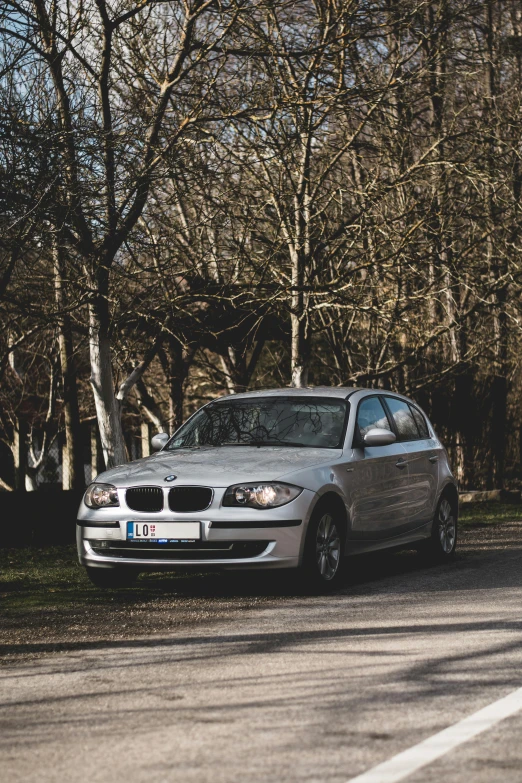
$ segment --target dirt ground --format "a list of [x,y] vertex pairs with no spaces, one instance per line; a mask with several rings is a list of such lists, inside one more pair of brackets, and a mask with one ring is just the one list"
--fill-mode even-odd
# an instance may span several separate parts
[[[77,561],[74,547],[56,547],[42,550],[30,549],[0,550],[0,663],[4,665],[14,661],[26,660],[59,651],[93,647],[102,642],[168,633],[196,625],[209,625],[224,618],[239,622],[243,611],[280,604],[303,596],[291,573],[187,573],[142,575],[135,587],[121,590],[100,590],[91,585]],[[493,544],[497,547],[519,535],[522,510],[518,507],[473,508],[464,513],[456,562],[464,565]],[[418,571],[427,567],[414,552],[360,556],[351,560],[343,592],[364,590],[366,584],[382,577]]]

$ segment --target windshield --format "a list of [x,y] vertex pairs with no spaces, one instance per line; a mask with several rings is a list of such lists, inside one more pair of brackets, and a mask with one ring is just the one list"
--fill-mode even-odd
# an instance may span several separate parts
[[348,408],[348,402],[330,398],[298,397],[274,397],[228,400],[212,403],[199,411],[180,429],[169,443],[166,449],[194,448],[205,446],[262,446],[273,445],[324,448],[342,448],[342,444]]

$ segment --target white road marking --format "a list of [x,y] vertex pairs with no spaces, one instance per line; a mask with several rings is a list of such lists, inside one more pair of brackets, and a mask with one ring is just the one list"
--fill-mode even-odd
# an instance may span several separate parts
[[347,783],[395,783],[402,780],[414,772],[438,759],[459,745],[469,740],[522,709],[522,687],[506,696],[447,728],[360,775],[350,779]]

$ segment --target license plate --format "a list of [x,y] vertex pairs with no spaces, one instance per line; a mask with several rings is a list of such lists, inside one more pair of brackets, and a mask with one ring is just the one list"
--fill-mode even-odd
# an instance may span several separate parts
[[127,540],[138,541],[150,541],[158,543],[190,543],[201,539],[201,530],[199,522],[160,522],[160,523],[127,521]]

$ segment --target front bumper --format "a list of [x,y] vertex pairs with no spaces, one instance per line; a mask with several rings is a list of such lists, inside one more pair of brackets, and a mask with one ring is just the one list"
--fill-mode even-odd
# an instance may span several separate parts
[[[293,501],[279,508],[267,510],[222,507],[221,502],[225,489],[215,489],[211,506],[203,512],[177,513],[167,509],[154,513],[136,512],[125,505],[125,491],[120,491],[120,507],[92,510],[82,502],[78,513],[77,530],[77,544],[80,563],[92,567],[109,568],[125,566],[137,567],[141,570],[169,570],[181,567],[202,567],[234,569],[268,569],[297,567],[301,559],[306,531],[315,494],[306,489]],[[144,547],[140,545],[129,546],[126,540],[126,521],[153,522],[199,521],[201,526],[201,542],[191,545],[168,546],[161,544]]]

